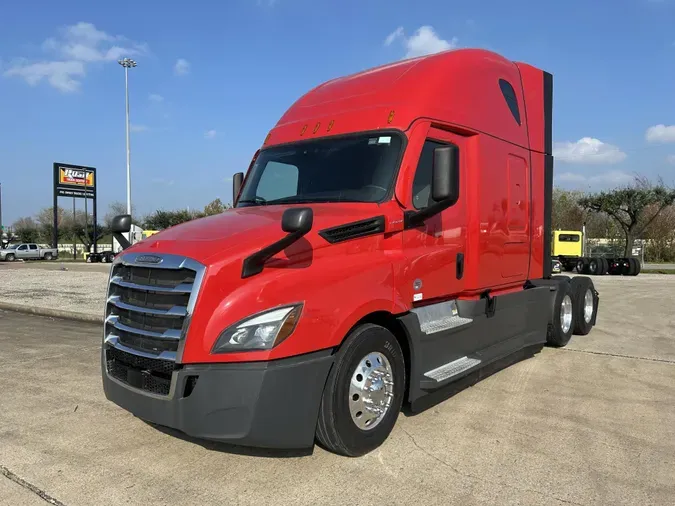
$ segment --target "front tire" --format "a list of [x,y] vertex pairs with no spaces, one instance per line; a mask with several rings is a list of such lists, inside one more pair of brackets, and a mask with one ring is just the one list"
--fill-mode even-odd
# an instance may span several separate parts
[[316,434],[317,440],[328,450],[338,454],[354,457],[369,453],[381,445],[391,433],[401,409],[406,384],[405,361],[401,348],[393,334],[385,328],[374,324],[363,324],[355,328],[342,344],[328,378],[322,398]]
[[5,258],[5,260],[9,262],[13,262],[15,259],[15,255],[13,254],[7,254]]

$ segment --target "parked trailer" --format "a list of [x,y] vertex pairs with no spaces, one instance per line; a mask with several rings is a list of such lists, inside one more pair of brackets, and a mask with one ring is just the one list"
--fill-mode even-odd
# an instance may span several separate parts
[[[111,270],[101,353],[103,385],[107,398],[142,419],[179,430],[191,436],[250,446],[305,449],[317,442],[341,455],[358,456],[374,450],[388,438],[404,403],[415,413],[509,364],[534,355],[543,345],[566,346],[573,334],[586,335],[595,324],[599,297],[589,277],[551,276],[552,136],[552,75],[485,50],[463,49],[402,61],[324,83],[308,92],[290,107],[267,136],[245,174],[234,174],[234,209],[166,229],[126,249],[115,260]],[[132,218],[126,215],[115,218],[112,229],[122,244]]]
[[553,232],[552,243],[552,258],[561,262],[563,270],[568,272],[575,271],[580,274],[603,275],[607,274],[637,276],[641,271],[641,263],[636,257],[618,257],[596,256],[584,257],[583,238],[583,233],[578,231],[569,231],[557,230]]

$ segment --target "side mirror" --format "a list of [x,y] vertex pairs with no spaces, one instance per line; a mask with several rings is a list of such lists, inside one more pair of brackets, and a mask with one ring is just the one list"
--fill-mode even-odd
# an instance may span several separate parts
[[431,196],[434,203],[418,211],[405,211],[404,216],[404,228],[419,227],[425,220],[439,213],[455,204],[459,198],[460,192],[459,169],[459,147],[454,145],[435,148],[433,162],[431,188]]
[[131,215],[125,214],[127,215],[119,215],[114,217],[111,223],[111,230],[114,237],[118,242],[122,248],[122,249],[126,249],[132,245],[123,234],[128,233],[131,229]]
[[242,184],[244,176],[243,172],[238,172],[233,175],[233,196],[232,205],[235,206]]
[[452,203],[456,202],[459,196],[459,150],[457,146],[445,146],[434,149],[434,155],[432,173],[432,185],[431,189],[432,195],[432,199],[436,202],[441,202],[448,201]]
[[313,225],[313,210],[310,208],[289,208],[284,211],[281,224],[282,230],[288,234],[279,240],[245,258],[243,264],[241,277],[246,278],[262,272],[265,262],[281,251],[294,243],[310,231]]
[[119,215],[114,217],[111,223],[111,231],[114,233],[128,233],[131,229],[131,215],[126,214],[124,215]]
[[313,223],[313,210],[310,208],[289,208],[283,212],[281,226],[283,231],[289,233],[297,233],[303,235],[307,233],[311,230]]

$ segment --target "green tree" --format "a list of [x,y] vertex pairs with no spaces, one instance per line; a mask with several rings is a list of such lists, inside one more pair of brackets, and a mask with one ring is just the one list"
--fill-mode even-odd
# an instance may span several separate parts
[[645,253],[645,260],[655,262],[671,262],[675,261],[675,206],[669,206],[662,211],[645,230],[643,237],[647,242]]
[[15,221],[13,225],[13,232],[20,242],[32,243],[39,242],[39,233],[38,226],[32,217],[23,217]]
[[[52,243],[53,235],[53,207],[42,208],[36,215],[35,218],[38,228],[39,242],[50,244]],[[72,213],[70,217],[62,207],[57,207],[57,228],[59,240],[70,236],[70,222],[72,219]]]
[[217,198],[205,206],[203,211],[201,214],[204,216],[209,216],[223,213],[227,209],[231,207],[229,204],[223,204],[220,198]]
[[143,228],[149,230],[162,230],[194,219],[198,216],[194,212],[186,209],[173,210],[175,211],[158,210],[145,217],[143,221]]
[[[85,249],[89,251],[94,241],[94,230],[93,217],[90,213],[85,216],[84,210],[77,210],[74,216],[70,216],[68,220],[64,220],[64,234],[74,242],[78,242],[84,245]],[[107,234],[109,230],[108,225],[98,223],[96,233],[98,239]]]
[[586,218],[586,211],[578,204],[578,200],[584,196],[582,192],[566,190],[554,188],[552,199],[552,228],[555,230],[580,230]]
[[604,214],[612,218],[624,234],[625,240],[624,256],[631,256],[635,239],[640,237],[655,219],[669,206],[675,202],[675,190],[667,187],[660,181],[657,185],[651,184],[646,178],[636,178],[634,185],[595,193],[580,198],[578,202],[580,206],[594,213]]

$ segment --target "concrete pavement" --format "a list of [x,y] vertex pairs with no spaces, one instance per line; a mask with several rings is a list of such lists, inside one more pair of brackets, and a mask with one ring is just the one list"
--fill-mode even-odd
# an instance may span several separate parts
[[[640,276],[594,278],[602,299],[598,326],[586,337],[575,336],[567,349],[545,349],[538,355],[498,373],[414,418],[401,415],[389,440],[373,453],[358,459],[339,458],[317,447],[311,455],[281,454],[188,440],[147,424],[105,400],[100,383],[99,351],[101,326],[0,311],[0,465],[68,506],[98,504],[411,504],[613,504],[673,504],[675,496],[675,325],[672,308],[675,303],[675,276]],[[0,475],[0,504],[36,504],[32,494]]]

